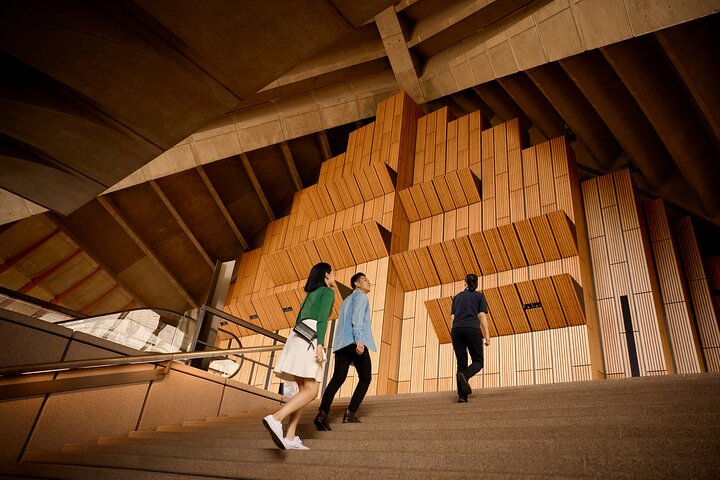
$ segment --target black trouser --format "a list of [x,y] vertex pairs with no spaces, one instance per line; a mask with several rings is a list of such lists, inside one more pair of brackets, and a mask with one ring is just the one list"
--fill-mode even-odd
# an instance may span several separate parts
[[327,386],[322,398],[320,409],[325,412],[329,412],[334,397],[345,381],[347,377],[350,365],[354,365],[359,377],[359,381],[355,389],[348,408],[352,413],[357,412],[365,396],[370,384],[372,376],[371,358],[366,346],[362,354],[358,355],[356,352],[356,344],[351,344],[335,352],[335,360],[333,377]]
[[[459,327],[451,330],[452,343],[455,353],[457,361],[457,369],[458,373],[463,373],[468,380],[480,371],[484,367],[483,344],[483,337],[479,328],[465,327]],[[472,363],[468,366],[468,350],[472,359]]]

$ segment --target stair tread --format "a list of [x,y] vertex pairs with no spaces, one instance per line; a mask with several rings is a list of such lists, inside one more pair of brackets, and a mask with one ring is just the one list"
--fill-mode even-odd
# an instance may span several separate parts
[[454,392],[367,397],[359,413],[361,424],[337,424],[350,399],[336,399],[330,414],[332,432],[317,432],[312,422],[320,401],[314,400],[302,413],[297,432],[311,450],[303,452],[277,450],[260,420],[275,408],[257,408],[250,411],[205,419],[189,420],[180,425],[163,425],[154,430],[136,431],[117,437],[102,437],[95,443],[65,445],[63,452],[29,451],[15,470],[0,470],[0,478],[87,479],[92,478],[152,480],[197,480],[203,478],[293,478],[319,475],[324,478],[427,479],[492,477],[497,478],[635,478],[720,477],[720,375],[678,376],[478,389],[467,404],[456,404]]

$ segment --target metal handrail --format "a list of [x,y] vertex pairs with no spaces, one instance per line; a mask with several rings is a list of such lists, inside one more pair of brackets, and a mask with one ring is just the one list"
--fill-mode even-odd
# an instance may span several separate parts
[[38,363],[0,368],[0,377],[15,375],[22,375],[53,372],[89,368],[144,363],[157,363],[202,358],[208,358],[220,356],[250,354],[281,350],[285,345],[272,345],[274,346],[252,347],[219,350],[143,355],[137,355],[118,357],[109,357],[96,359]]
[[215,315],[242,327],[276,340],[285,343],[287,338],[273,332],[246,321],[233,316],[225,312],[212,307],[208,305],[201,305],[199,308],[213,315]]

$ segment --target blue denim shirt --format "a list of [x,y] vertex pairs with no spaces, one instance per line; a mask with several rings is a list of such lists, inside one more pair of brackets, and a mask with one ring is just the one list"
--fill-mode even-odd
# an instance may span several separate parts
[[356,288],[342,303],[338,317],[333,348],[334,352],[358,341],[363,342],[366,348],[372,351],[377,351],[372,334],[370,312],[370,306],[368,296]]

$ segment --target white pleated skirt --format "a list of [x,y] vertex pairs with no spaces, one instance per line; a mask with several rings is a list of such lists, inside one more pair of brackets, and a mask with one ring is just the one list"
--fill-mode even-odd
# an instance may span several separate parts
[[[295,377],[300,377],[314,380],[318,382],[322,381],[325,364],[325,360],[318,362],[315,359],[315,353],[317,345],[317,339],[313,340],[312,346],[305,340],[293,331],[291,331],[276,363],[274,370],[274,374],[283,381],[295,381]],[[302,322],[316,330],[317,321],[312,319],[304,319]]]

